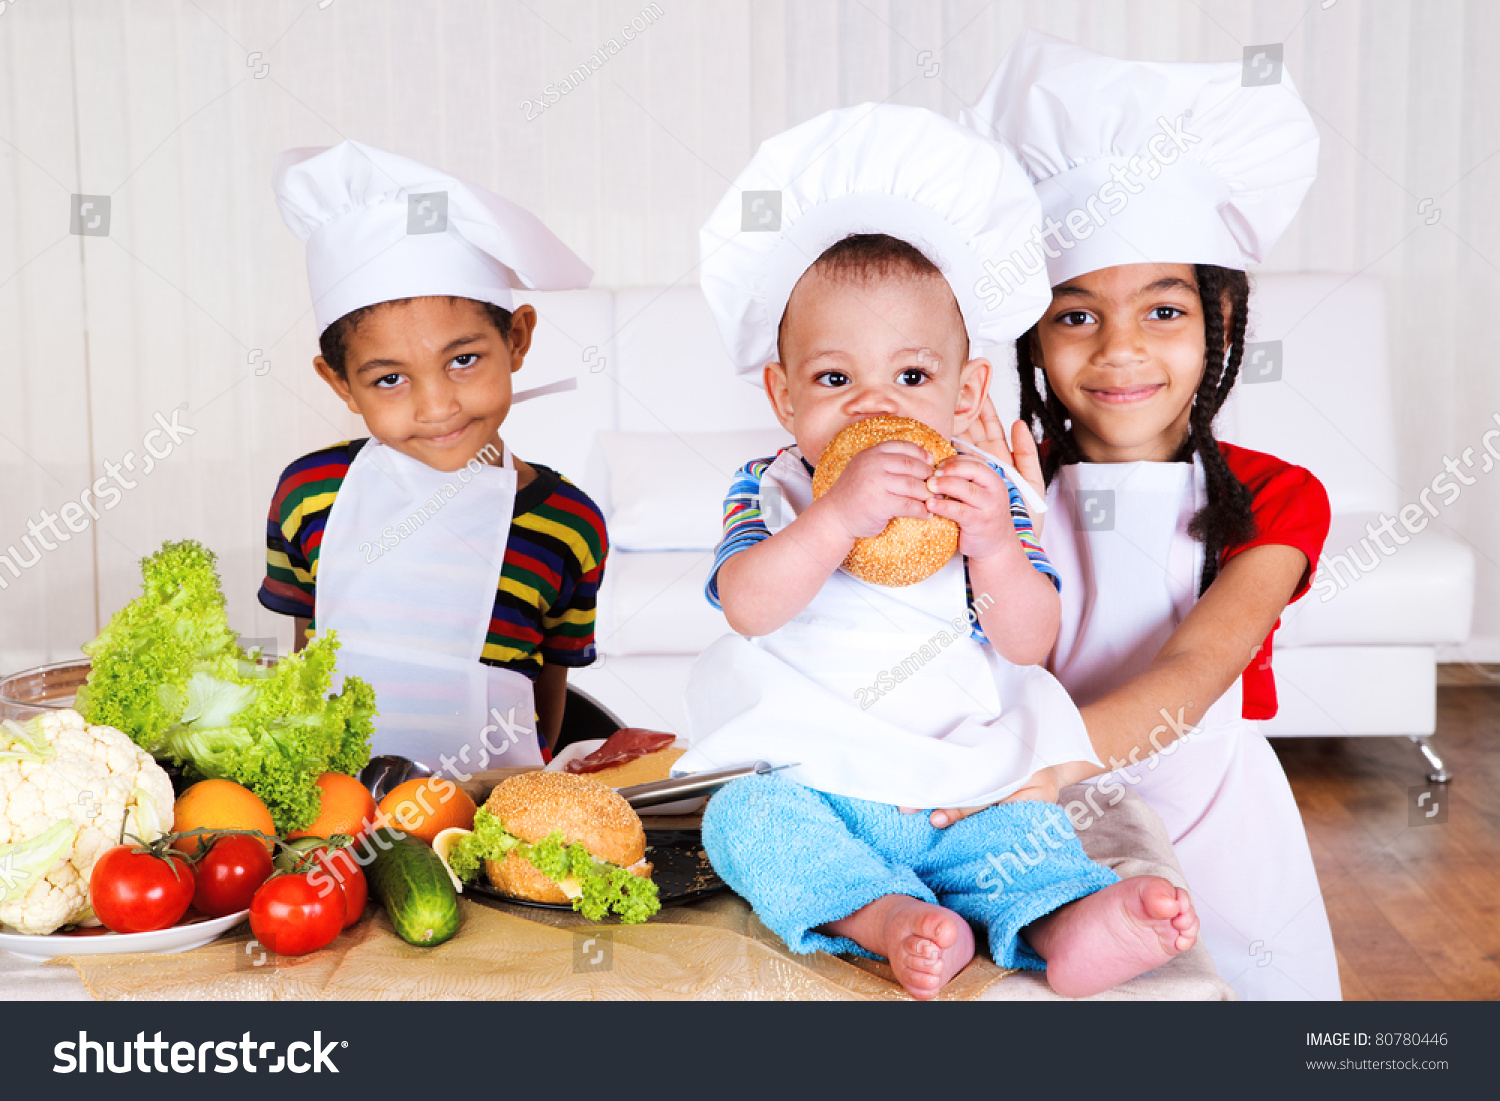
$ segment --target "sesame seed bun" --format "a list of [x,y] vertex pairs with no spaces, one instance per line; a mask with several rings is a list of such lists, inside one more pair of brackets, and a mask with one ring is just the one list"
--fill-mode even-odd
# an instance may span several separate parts
[[[841,566],[852,575],[867,582],[889,587],[912,585],[934,575],[958,552],[959,526],[945,517],[934,516],[924,519],[893,517],[880,535],[858,540]],[[912,419],[892,416],[876,416],[857,421],[842,429],[826,447],[816,467],[813,482],[814,498],[819,498],[829,491],[854,455],[883,441],[902,440],[917,444],[930,454],[935,465],[957,454],[950,442],[930,427]]]
[[[635,871],[645,855],[646,839],[638,814],[613,789],[589,777],[564,772],[540,770],[511,777],[494,788],[484,807],[514,836],[530,844],[541,841],[554,832],[561,833],[565,844],[579,843],[598,859]],[[501,861],[486,860],[485,869],[495,890],[520,898],[563,904],[569,900],[557,884],[513,852]],[[645,875],[650,876],[650,865],[643,865]]]

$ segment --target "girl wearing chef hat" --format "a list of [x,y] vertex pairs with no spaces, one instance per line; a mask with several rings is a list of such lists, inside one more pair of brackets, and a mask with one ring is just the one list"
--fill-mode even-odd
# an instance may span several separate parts
[[[1046,35],[1024,32],[963,122],[1014,151],[1036,186],[1046,227],[1028,247],[988,271],[984,292],[1003,297],[1015,271],[1046,269],[1054,297],[1042,319],[1016,342],[1023,418],[1041,432],[1041,458],[1020,422],[1013,431],[1016,459],[1046,491],[1051,513],[1043,538],[1062,579],[1063,623],[1051,667],[1082,710],[1095,748],[1118,771],[1076,770],[1071,779],[1093,775],[1101,793],[1131,784],[1165,820],[1201,916],[1204,939],[1222,976],[1246,999],[1338,999],[1340,988],[1331,934],[1301,819],[1279,761],[1251,721],[1276,714],[1270,638],[1286,605],[1304,594],[1330,524],[1327,496],[1314,475],[1274,457],[1215,441],[1212,420],[1235,382],[1247,330],[1248,264],[1262,260],[1293,217],[1316,172],[1318,134],[1288,75],[1277,85],[1243,87],[1241,64],[1140,63],[1105,57]],[[998,421],[990,420],[989,447],[1006,449]]]
[[307,247],[307,266],[322,354],[314,362],[319,373],[370,431],[370,438],[340,443],[300,458],[284,471],[269,510],[266,578],[258,596],[266,608],[297,617],[299,648],[309,621],[339,637],[338,669],[374,685],[378,707],[373,752],[398,754],[460,777],[494,761],[507,766],[541,765],[561,722],[567,668],[592,662],[595,599],[607,549],[603,517],[590,499],[554,471],[516,458],[497,433],[517,400],[510,376],[522,366],[538,320],[533,306],[515,304],[512,290],[586,288],[593,273],[533,215],[497,195],[398,155],[348,140],[331,148],[289,150],[276,160],[273,188],[284,219]]
[[[1093,994],[1159,965],[1193,944],[1197,926],[1187,894],[1157,876],[1124,880],[1087,858],[1062,808],[1021,791],[1039,772],[1074,761],[1099,769],[1078,711],[1059,683],[1036,663],[1052,645],[1060,611],[1054,577],[1042,551],[1017,536],[1031,531],[1024,478],[976,448],[932,468],[920,446],[888,441],[857,455],[823,498],[813,499],[813,464],[827,460],[834,435],[881,413],[917,420],[951,440],[972,425],[990,380],[990,364],[973,350],[1011,340],[1035,321],[1051,296],[1039,271],[1001,302],[981,300],[982,265],[1024,244],[1039,221],[1035,194],[1011,155],[950,121],[916,107],[866,105],[827,113],[765,142],[702,229],[702,286],[739,370],[758,374],[796,446],[748,465],[733,484],[709,595],[741,632],[717,640],[694,665],[686,694],[692,748],[675,766],[688,773],[761,759],[788,766],[782,774],[737,780],[717,793],[704,813],[703,843],[716,869],[795,952],[826,950],[885,956],[912,995],[931,998],[975,953],[970,921],[985,928],[991,955],[1003,966],[1046,969],[1050,984],[1067,995]],[[840,566],[860,525],[877,534],[893,516],[935,513],[957,521],[960,547],[923,580],[895,587],[862,580]],[[1018,796],[946,831],[901,808],[989,804]]]

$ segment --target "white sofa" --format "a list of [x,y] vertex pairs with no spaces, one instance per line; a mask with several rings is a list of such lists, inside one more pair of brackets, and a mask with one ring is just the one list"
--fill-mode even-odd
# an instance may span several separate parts
[[[516,382],[519,390],[576,377],[578,388],[517,406],[505,430],[518,454],[555,466],[584,487],[606,511],[613,543],[600,600],[598,663],[570,679],[628,723],[687,733],[681,695],[692,660],[728,626],[703,597],[725,489],[738,465],[788,442],[757,384],[735,377],[705,303],[696,286],[530,295],[542,318],[534,353]],[[1472,612],[1475,566],[1468,546],[1440,533],[1441,517],[1388,556],[1359,545],[1367,525],[1401,508],[1382,287],[1375,278],[1297,273],[1256,278],[1249,341],[1265,343],[1218,420],[1220,437],[1309,467],[1327,487],[1335,516],[1318,586],[1285,615],[1274,656],[1281,712],[1264,726],[1268,736],[1406,735],[1424,744],[1435,723],[1435,647],[1467,639]],[[1009,351],[992,349],[997,367],[994,396],[1003,416],[1015,414],[1015,384]],[[1330,575],[1327,559],[1352,547],[1372,570],[1345,563]]]

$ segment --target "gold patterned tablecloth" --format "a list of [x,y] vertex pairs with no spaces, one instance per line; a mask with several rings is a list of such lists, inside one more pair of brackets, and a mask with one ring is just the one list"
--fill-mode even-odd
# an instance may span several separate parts
[[[282,958],[263,952],[245,924],[212,944],[186,953],[78,957],[55,960],[49,966],[73,966],[92,997],[103,1000],[440,1000],[445,999],[590,1000],[906,1000],[885,963],[821,954],[793,955],[741,899],[728,891],[665,909],[645,925],[593,924],[572,912],[463,898],[463,925],[453,940],[431,949],[408,946],[395,935],[383,911],[372,905],[364,921],[322,950],[300,958]],[[1090,856],[1124,876],[1151,873],[1184,882],[1159,819],[1133,794],[1080,835]],[[1099,997],[1113,1000],[1233,999],[1201,944],[1164,966]],[[943,992],[943,1000],[1055,1000],[1039,972],[1008,972],[995,966],[982,951]]]

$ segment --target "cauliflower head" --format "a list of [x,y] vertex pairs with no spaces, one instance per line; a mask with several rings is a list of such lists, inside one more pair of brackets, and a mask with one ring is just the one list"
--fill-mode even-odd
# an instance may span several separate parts
[[170,779],[154,759],[122,732],[109,726],[90,726],[77,711],[65,710],[42,715],[22,725],[8,720],[0,724],[0,923],[28,934],[50,934],[63,925],[92,919],[88,888],[95,861],[129,834],[148,842],[170,830],[175,796]]

